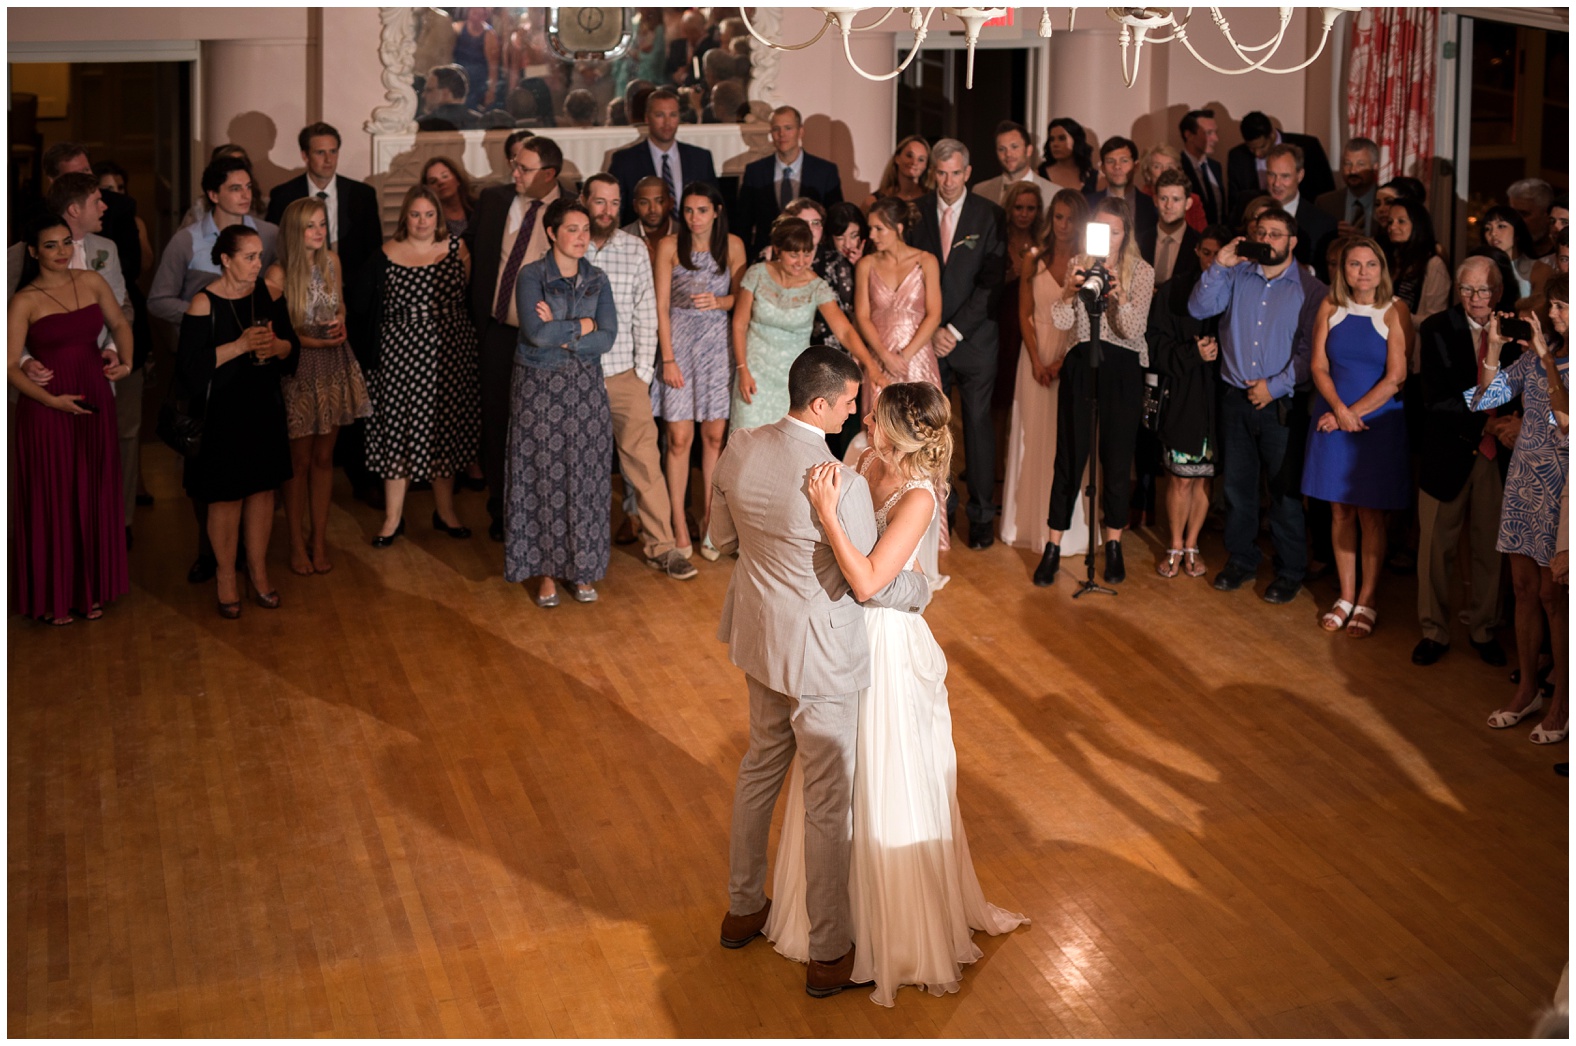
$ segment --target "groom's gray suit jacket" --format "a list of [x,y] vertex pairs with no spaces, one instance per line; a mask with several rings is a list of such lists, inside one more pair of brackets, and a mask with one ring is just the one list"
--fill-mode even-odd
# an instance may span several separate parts
[[[870,686],[869,648],[862,606],[855,601],[807,497],[808,471],[817,463],[834,461],[823,436],[786,417],[776,423],[733,433],[715,471],[710,535],[718,550],[740,552],[723,607],[718,637],[730,645],[730,660],[749,676],[784,695],[813,696],[848,694]],[[844,469],[837,517],[858,550],[868,555],[877,538],[872,501],[866,480],[851,470]],[[867,604],[919,613],[929,600],[929,584],[921,573],[904,570]]]

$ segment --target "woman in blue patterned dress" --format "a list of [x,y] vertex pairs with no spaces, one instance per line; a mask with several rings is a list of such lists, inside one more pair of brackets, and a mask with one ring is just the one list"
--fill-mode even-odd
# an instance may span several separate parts
[[[729,233],[721,195],[713,185],[697,182],[684,188],[678,232],[659,241],[655,265],[659,353],[657,381],[652,384],[653,415],[666,421],[667,447],[665,466],[676,538],[685,541],[690,533],[685,516],[695,425],[700,422],[702,440],[700,533],[707,533],[711,504],[711,477],[721,451],[729,414],[729,312],[733,305],[747,256],[741,238]],[[687,558],[692,550],[688,543],[675,550]]]
[[[1411,486],[1405,420],[1401,402],[1395,398],[1406,376],[1406,351],[1411,334],[1410,312],[1394,295],[1383,252],[1374,240],[1354,236],[1346,241],[1334,270],[1330,295],[1321,303],[1313,325],[1311,372],[1317,392],[1312,408],[1302,485],[1303,494],[1332,504],[1331,535],[1341,595],[1320,621],[1326,631],[1345,629],[1354,639],[1369,636],[1376,622],[1375,593],[1384,560],[1387,511],[1407,508]],[[1359,588],[1358,525],[1362,531],[1362,559]]]
[[1509,556],[1516,601],[1516,634],[1521,681],[1510,705],[1491,714],[1487,723],[1497,729],[1511,727],[1544,708],[1537,670],[1537,656],[1542,644],[1545,613],[1552,629],[1554,695],[1543,718],[1530,737],[1535,744],[1554,744],[1566,740],[1567,716],[1565,669],[1568,642],[1565,588],[1555,584],[1550,566],[1556,549],[1561,501],[1568,473],[1568,416],[1562,408],[1568,409],[1568,277],[1561,275],[1550,280],[1546,289],[1554,330],[1546,340],[1534,314],[1528,317],[1533,326],[1532,347],[1504,372],[1498,370],[1501,352],[1508,339],[1501,334],[1498,314],[1491,318],[1479,385],[1463,393],[1471,410],[1486,410],[1504,405],[1519,395],[1524,410],[1504,486],[1500,532],[1496,548]]

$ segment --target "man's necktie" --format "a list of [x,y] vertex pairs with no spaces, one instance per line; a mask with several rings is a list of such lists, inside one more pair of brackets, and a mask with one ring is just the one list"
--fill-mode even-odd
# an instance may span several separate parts
[[779,201],[780,208],[785,210],[794,197],[792,180],[793,174],[793,169],[789,167],[784,169],[780,182]]
[[1155,282],[1163,282],[1171,277],[1174,261],[1175,237],[1169,235],[1162,238],[1157,255],[1155,270]]
[[1362,235],[1367,235],[1368,233],[1366,226],[1367,214],[1366,209],[1360,201],[1355,201],[1353,208],[1353,215],[1351,223],[1354,228]]
[[500,282],[495,306],[494,317],[500,323],[507,324],[509,304],[514,294],[516,281],[526,249],[532,237],[536,217],[542,205],[541,200],[534,200],[530,205],[518,231],[514,245],[506,262]]
[[668,184],[670,194],[674,204],[675,213],[681,213],[681,199],[678,187],[675,182],[669,153],[663,153],[662,158],[661,178]]
[[956,205],[944,208],[941,225],[941,234],[942,260],[945,265],[951,250],[956,221],[955,217]]
[[[1478,383],[1482,387],[1485,374],[1483,365],[1486,358],[1487,340],[1487,327],[1480,331],[1476,353],[1478,369]],[[1495,460],[1498,450],[1498,440],[1493,436],[1485,432],[1479,444],[1479,453],[1489,460]],[[1497,411],[1491,409],[1486,412],[1489,417],[1496,417]]]
[[[329,219],[327,212],[326,202],[328,198],[326,191],[319,190],[316,194],[316,198],[320,201],[324,202],[325,206],[325,222],[332,230],[332,223]],[[335,244],[332,242],[329,243],[330,250],[334,248]],[[329,239],[332,241],[332,237]]]

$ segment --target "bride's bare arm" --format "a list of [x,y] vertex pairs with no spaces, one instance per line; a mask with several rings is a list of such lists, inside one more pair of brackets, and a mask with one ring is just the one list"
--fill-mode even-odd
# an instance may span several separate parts
[[905,494],[889,513],[887,527],[868,556],[861,553],[843,529],[837,513],[842,481],[841,466],[829,462],[812,468],[809,481],[809,497],[821,520],[831,548],[856,600],[864,602],[876,595],[898,576],[922,539],[934,508],[934,499],[926,489],[918,488]]

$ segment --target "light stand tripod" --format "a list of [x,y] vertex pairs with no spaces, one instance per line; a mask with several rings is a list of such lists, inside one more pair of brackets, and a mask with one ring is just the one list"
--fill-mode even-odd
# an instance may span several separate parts
[[[1073,594],[1074,600],[1090,592],[1117,596],[1117,590],[1097,584],[1095,580],[1095,563],[1097,551],[1100,547],[1096,483],[1099,456],[1098,385],[1102,353],[1101,322],[1109,292],[1109,279],[1100,279],[1098,294],[1084,296],[1083,301],[1090,324],[1089,380],[1089,442],[1088,481],[1084,491],[1087,499],[1088,545],[1086,556],[1086,579]],[[1102,267],[1096,266],[1095,270],[1103,272]]]

